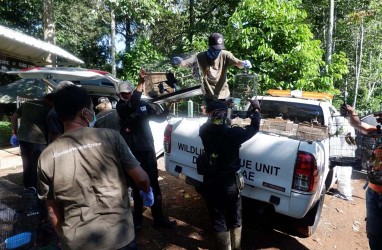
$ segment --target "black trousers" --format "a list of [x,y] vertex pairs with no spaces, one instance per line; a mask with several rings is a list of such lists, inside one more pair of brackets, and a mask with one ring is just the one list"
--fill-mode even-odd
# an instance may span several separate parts
[[234,228],[240,227],[242,224],[242,204],[241,197],[236,184],[236,179],[235,174],[231,174],[223,178],[216,177],[214,178],[205,178],[203,185],[203,195],[205,199],[211,221],[212,221],[213,230],[216,232],[224,232]]
[[23,167],[23,182],[24,188],[32,187],[37,188],[37,167],[38,159],[42,152],[46,147],[46,145],[44,144],[37,144],[24,141],[19,141],[22,161]]
[[[145,171],[147,173],[150,180],[150,185],[153,191],[154,197],[154,204],[151,208],[152,215],[155,221],[160,221],[163,217],[162,201],[162,197],[160,188],[158,180],[158,175],[157,162],[156,155],[154,151],[138,151],[133,153],[137,160],[140,162],[141,166]],[[134,224],[141,224],[142,220],[143,206],[143,200],[139,193],[140,190],[132,181],[131,186],[133,191],[134,207]]]

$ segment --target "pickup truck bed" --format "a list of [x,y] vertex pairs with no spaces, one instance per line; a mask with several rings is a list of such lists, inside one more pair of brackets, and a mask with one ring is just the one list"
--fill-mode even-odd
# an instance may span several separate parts
[[[344,135],[354,135],[354,131],[345,118],[340,116],[336,109],[328,102],[295,98],[277,97],[260,96],[262,118],[260,132],[243,144],[240,150],[240,161],[245,181],[245,186],[242,192],[243,196],[256,200],[268,205],[276,212],[294,219],[296,229],[304,237],[310,236],[315,230],[319,221],[325,193],[335,181],[335,166],[331,163],[333,158],[339,163],[342,157],[350,158],[354,157],[355,145],[349,145],[345,142]],[[175,176],[185,175],[188,182],[196,186],[202,182],[203,177],[197,174],[195,163],[197,156],[204,150],[199,134],[199,128],[208,118],[202,118],[175,118],[169,121],[165,134],[164,142],[166,171]]]

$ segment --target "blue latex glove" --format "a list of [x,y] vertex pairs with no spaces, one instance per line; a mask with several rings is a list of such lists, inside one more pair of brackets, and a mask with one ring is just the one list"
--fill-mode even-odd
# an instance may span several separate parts
[[140,195],[143,199],[143,205],[147,207],[151,207],[154,203],[154,197],[151,186],[149,192],[147,192],[147,193],[141,190],[140,193]]
[[175,56],[177,57],[173,57],[172,60],[172,64],[176,65],[180,65],[182,63],[183,59],[181,57]]
[[253,67],[252,66],[252,65],[250,61],[248,60],[244,60],[243,63],[244,68],[248,69]]
[[19,142],[16,135],[14,134],[13,134],[10,139],[10,142],[13,147],[15,147],[19,146]]

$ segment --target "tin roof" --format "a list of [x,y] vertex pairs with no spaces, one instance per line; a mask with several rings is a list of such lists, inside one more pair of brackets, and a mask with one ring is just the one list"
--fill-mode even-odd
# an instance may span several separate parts
[[31,62],[36,65],[45,65],[49,64],[46,60],[49,54],[53,54],[57,56],[60,61],[65,61],[70,64],[83,64],[83,61],[72,54],[61,48],[55,45],[49,43],[24,34],[22,33],[0,25],[0,54],[29,62]]

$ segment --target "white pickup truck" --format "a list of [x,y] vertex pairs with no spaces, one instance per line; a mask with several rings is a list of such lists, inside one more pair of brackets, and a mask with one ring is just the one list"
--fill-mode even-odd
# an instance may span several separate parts
[[[38,67],[36,68],[32,68],[15,71],[9,71],[8,74],[16,74],[23,79],[22,81],[14,82],[18,85],[30,85],[31,80],[33,83],[35,79],[41,79],[46,84],[46,88],[47,93],[54,90],[59,82],[63,80],[71,81],[75,84],[87,90],[92,99],[93,103],[97,105],[99,96],[108,97],[114,109],[119,98],[117,92],[119,84],[121,80],[116,78],[106,71],[91,69],[64,67]],[[150,121],[149,124],[152,131],[153,131],[154,145],[157,157],[161,156],[163,152],[163,132],[167,123],[166,121],[160,122]],[[149,103],[149,105],[159,113],[164,111],[162,106],[156,103],[152,102],[152,98],[142,94],[142,99]],[[41,96],[28,96],[28,99],[41,98]],[[2,97],[8,99],[7,93],[1,93]],[[12,96],[16,91],[11,91]],[[19,98],[25,100],[27,98]]]
[[[257,96],[261,106],[262,117],[260,131],[252,138],[243,144],[240,150],[240,160],[245,181],[245,186],[242,192],[243,196],[262,202],[277,213],[285,215],[292,218],[294,230],[302,237],[308,237],[314,233],[319,222],[326,192],[336,181],[336,166],[350,163],[354,158],[355,144],[352,143],[354,138],[354,130],[349,124],[346,118],[342,117],[331,103],[332,95],[320,93],[284,91],[273,90],[270,96]],[[204,178],[196,172],[196,158],[204,150],[199,134],[199,127],[207,120],[206,116],[198,118],[172,118],[168,123],[164,136],[164,154],[166,171],[174,176],[185,175],[187,183],[198,187]],[[232,111],[235,116],[246,112],[242,111]],[[238,118],[240,124],[246,121]]]

